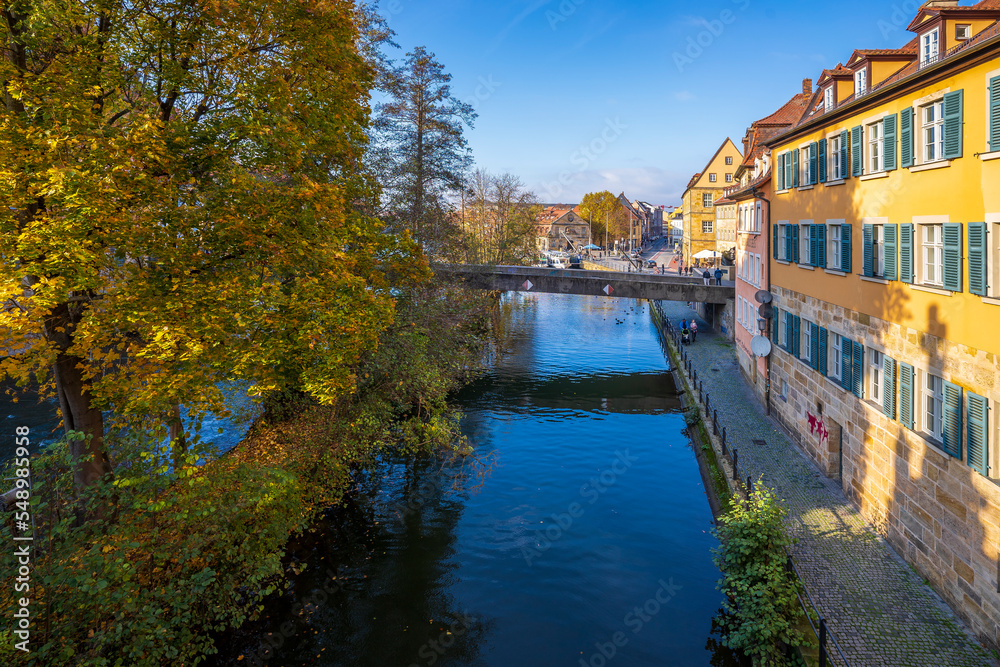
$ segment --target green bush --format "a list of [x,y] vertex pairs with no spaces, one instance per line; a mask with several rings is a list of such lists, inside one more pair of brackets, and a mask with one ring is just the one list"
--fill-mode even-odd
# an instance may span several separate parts
[[796,648],[810,645],[800,628],[805,616],[797,597],[801,587],[800,581],[786,567],[787,557],[784,549],[792,542],[782,523],[786,512],[772,490],[758,483],[748,498],[734,497],[731,511],[720,518],[715,532],[722,545],[715,551],[715,562],[723,573],[718,588],[726,597],[723,606],[724,613],[718,619],[725,645],[750,657],[755,666],[777,666],[789,664],[785,656],[787,647]]

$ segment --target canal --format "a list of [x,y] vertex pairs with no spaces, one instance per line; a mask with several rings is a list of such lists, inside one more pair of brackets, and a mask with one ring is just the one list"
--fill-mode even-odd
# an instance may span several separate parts
[[556,295],[514,295],[509,303],[509,351],[493,369],[457,397],[464,413],[463,430],[488,473],[477,477],[466,466],[391,464],[363,484],[350,505],[330,513],[292,549],[303,568],[288,595],[269,604],[264,621],[247,631],[228,637],[214,665],[281,665],[561,667],[618,665],[636,667],[732,664],[712,634],[712,620],[722,603],[710,551],[718,544],[711,532],[712,517],[677,395],[648,306],[643,302]]

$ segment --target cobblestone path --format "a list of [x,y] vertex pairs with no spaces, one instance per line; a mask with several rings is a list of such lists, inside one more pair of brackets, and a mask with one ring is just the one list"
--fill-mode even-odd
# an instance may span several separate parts
[[[894,551],[845,496],[838,483],[822,474],[792,443],[779,426],[768,417],[739,372],[733,345],[703,326],[696,342],[685,349],[718,414],[720,426],[726,426],[729,444],[738,448],[741,473],[775,488],[788,507],[790,530],[799,541],[790,550],[808,591],[853,667],[996,667],[1000,662],[982,648],[967,628],[934,591]],[[695,314],[682,303],[662,302],[664,314],[676,325]],[[765,440],[765,445],[752,444],[753,439]]]

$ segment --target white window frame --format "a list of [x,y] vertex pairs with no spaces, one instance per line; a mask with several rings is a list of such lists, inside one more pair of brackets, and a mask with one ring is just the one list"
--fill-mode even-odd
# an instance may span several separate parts
[[702,234],[712,234],[714,227],[714,221],[710,219],[702,219]]
[[836,220],[827,220],[827,238],[826,261],[826,268],[833,270],[841,270],[842,245],[842,229],[841,222]]
[[841,152],[844,148],[841,144],[841,136],[839,133],[828,138],[829,150],[829,160],[828,169],[829,181],[838,181],[844,179],[844,174],[841,173]]
[[987,270],[988,288],[987,292],[990,296],[995,298],[1000,296],[1000,214],[996,214],[995,219],[987,224]]
[[824,89],[824,109],[827,113],[833,109],[833,86],[831,85]]
[[[919,141],[921,163],[925,164],[944,160],[944,143],[943,96],[917,109],[921,129]],[[929,112],[934,112],[933,120],[928,120]]]
[[885,384],[883,374],[883,363],[884,353],[879,350],[874,349],[870,349],[868,363],[868,380],[867,387],[869,399],[880,405],[883,401],[883,393],[885,388]]
[[709,182],[713,183],[717,182],[717,174],[715,173],[710,173],[709,176]]
[[828,375],[832,378],[839,381],[842,377],[842,365],[843,361],[842,357],[843,335],[831,331],[829,334],[829,341],[827,367]]
[[726,156],[725,160],[725,164],[728,165],[732,165],[733,163],[733,157],[731,156]]
[[733,174],[731,173],[726,173],[725,176],[725,182],[730,183],[734,182],[733,181]]
[[921,422],[920,426],[922,431],[934,440],[941,441],[943,437],[943,403],[944,381],[941,377],[928,372],[921,372],[921,403],[920,408]]
[[788,349],[787,320],[790,315],[787,310],[780,311],[781,316],[778,324],[779,328],[778,335],[779,346]]
[[867,67],[865,67],[855,72],[855,97],[859,97],[864,95],[868,92],[867,85]]
[[702,208],[708,208],[713,207],[714,201],[714,196],[710,193],[702,193]]
[[812,222],[807,223],[800,223],[799,244],[799,265],[811,265],[811,240]]
[[800,353],[799,358],[807,363],[811,362],[811,328],[816,325],[806,320],[801,320],[800,331]]
[[920,236],[918,240],[920,244],[920,274],[921,284],[932,286],[943,286],[943,224],[922,224],[918,227]]
[[884,226],[880,224],[871,226],[873,230],[872,237],[873,276],[878,277],[883,277],[885,270],[885,255]]
[[955,24],[955,41],[965,41],[971,38],[971,24]]
[[940,32],[939,27],[920,35],[920,47],[919,51],[920,63],[921,68],[938,62],[940,51]]
[[865,126],[865,159],[866,174],[871,174],[884,172],[884,120],[879,120]]

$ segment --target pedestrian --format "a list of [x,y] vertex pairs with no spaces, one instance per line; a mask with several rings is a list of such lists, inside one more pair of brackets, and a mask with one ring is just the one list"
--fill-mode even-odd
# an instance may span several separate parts
[[686,319],[682,319],[681,326],[682,331],[683,329],[688,329],[688,323]]
[[690,324],[691,338],[692,342],[696,341],[698,331],[698,327],[696,321],[692,320]]
[[707,269],[706,269],[702,275],[703,275],[704,285],[708,286],[709,285],[711,284],[711,275]]
[[722,281],[723,272],[720,267],[715,270],[716,285],[721,285]]

